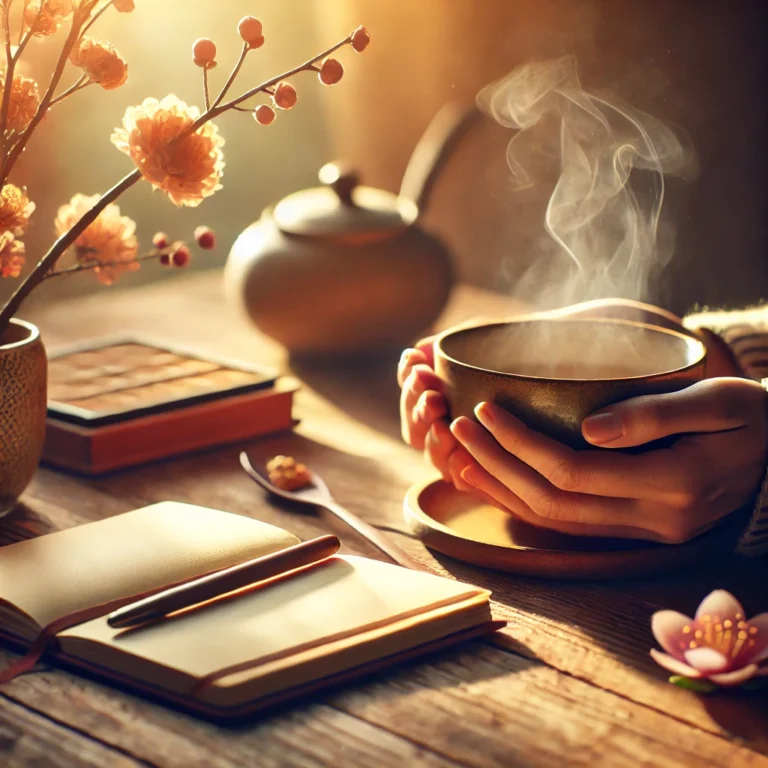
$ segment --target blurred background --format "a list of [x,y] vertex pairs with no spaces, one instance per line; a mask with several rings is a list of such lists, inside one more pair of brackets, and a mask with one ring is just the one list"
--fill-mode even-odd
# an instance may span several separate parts
[[[215,227],[221,245],[216,253],[196,256],[193,269],[219,268],[237,234],[258,217],[264,206],[297,189],[315,184],[319,167],[330,159],[345,160],[359,170],[365,183],[396,191],[411,151],[437,109],[449,99],[471,104],[478,89],[525,61],[571,53],[577,56],[585,88],[608,89],[689,136],[701,167],[697,178],[670,184],[667,213],[678,229],[676,254],[651,298],[681,313],[695,304],[745,304],[768,296],[767,139],[766,0],[471,0],[285,0],[269,3],[240,0],[138,0],[133,15],[106,14],[93,33],[112,42],[130,63],[129,83],[113,93],[90,88],[56,108],[33,141],[14,181],[25,184],[38,209],[26,241],[30,257],[49,247],[56,208],[76,192],[102,192],[131,169],[129,160],[112,147],[109,138],[127,106],[172,92],[192,104],[202,102],[201,71],[189,60],[192,40],[210,36],[218,45],[220,67],[211,74],[215,84],[225,77],[240,48],[235,26],[242,15],[255,14],[264,21],[266,45],[250,57],[239,82],[245,87],[302,61],[364,23],[373,39],[363,56],[344,50],[345,77],[338,86],[323,89],[310,74],[298,77],[299,104],[268,127],[257,126],[247,115],[228,114],[218,122],[226,139],[224,189],[197,209],[178,210],[143,184],[121,199],[121,209],[137,221],[142,244],[148,245],[155,230],[187,238],[199,222]],[[450,244],[462,279],[508,292],[539,253],[544,207],[552,188],[516,193],[510,187],[504,154],[509,132],[486,120],[469,134],[437,183],[425,223]],[[30,301],[39,302],[92,290],[122,290],[145,281],[172,278],[171,271],[152,263],[105,289],[85,274],[44,285]],[[29,47],[32,70],[41,79],[50,66],[55,47],[50,40]],[[0,289],[6,295],[13,287],[5,280]]]

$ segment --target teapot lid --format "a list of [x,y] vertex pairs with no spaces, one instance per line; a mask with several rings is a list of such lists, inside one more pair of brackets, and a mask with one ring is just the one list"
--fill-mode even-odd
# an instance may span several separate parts
[[414,203],[389,192],[359,185],[359,175],[332,162],[320,168],[319,179],[324,186],[307,189],[289,195],[278,202],[273,211],[273,215],[279,228],[288,234],[321,237],[372,236],[381,237],[393,235],[414,223],[419,212]]

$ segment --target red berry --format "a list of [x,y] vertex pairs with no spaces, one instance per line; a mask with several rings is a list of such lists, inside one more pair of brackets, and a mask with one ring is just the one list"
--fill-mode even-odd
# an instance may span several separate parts
[[370,35],[365,27],[360,26],[353,32],[351,40],[352,47],[356,52],[361,53],[368,45],[370,41]]
[[199,247],[204,250],[212,250],[215,246],[215,233],[209,228],[205,226],[200,226],[195,229],[194,236]]
[[274,120],[276,116],[274,109],[268,105],[262,104],[254,111],[254,119],[261,125],[265,126],[271,124]]
[[171,262],[171,258],[169,253],[163,253],[160,257],[159,262],[164,266],[169,266]]
[[215,60],[217,51],[216,46],[212,40],[206,38],[202,38],[195,41],[193,48],[193,60],[200,66],[206,66],[212,64]]
[[262,33],[263,29],[261,21],[254,17],[250,16],[246,16],[239,21],[238,31],[243,41],[252,45],[254,41],[256,41],[263,36]]
[[189,248],[185,245],[181,245],[172,253],[171,259],[173,266],[181,268],[187,266],[191,258],[191,254]]
[[169,241],[167,234],[159,232],[154,235],[153,240],[153,246],[158,250],[162,250],[168,247]]
[[336,84],[341,80],[344,73],[343,67],[338,60],[331,58],[326,58],[322,63],[320,71],[318,74],[320,80],[323,84],[328,86]]
[[297,102],[297,93],[294,87],[289,82],[280,82],[276,87],[273,97],[273,101],[276,107],[283,109],[291,109]]

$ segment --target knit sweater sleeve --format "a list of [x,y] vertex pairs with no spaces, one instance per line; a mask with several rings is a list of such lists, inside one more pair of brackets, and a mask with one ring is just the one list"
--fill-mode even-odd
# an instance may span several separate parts
[[[690,315],[685,318],[685,326],[692,330],[707,329],[719,335],[727,344],[745,376],[760,382],[768,391],[768,305],[740,311],[706,312]],[[767,470],[748,524],[737,544],[737,552],[746,556],[754,556],[768,553],[768,470]]]

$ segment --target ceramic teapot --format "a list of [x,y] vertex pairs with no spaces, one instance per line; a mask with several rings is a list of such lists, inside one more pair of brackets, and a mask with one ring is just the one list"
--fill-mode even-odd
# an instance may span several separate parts
[[447,301],[453,282],[452,258],[444,245],[419,225],[436,176],[456,143],[479,113],[449,105],[437,114],[411,156],[398,195],[361,185],[357,173],[336,164],[324,165],[319,174],[321,186],[293,193],[272,206],[237,238],[226,263],[225,284],[229,297],[242,306],[258,329],[278,342],[294,355],[343,355],[364,353],[411,344],[438,316]]

